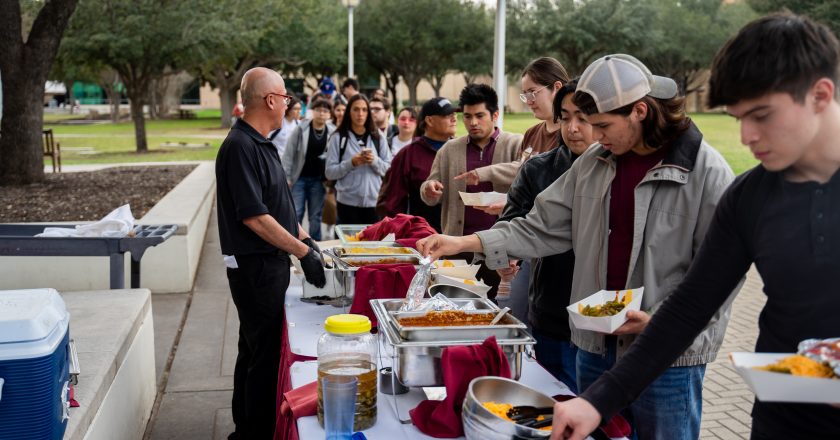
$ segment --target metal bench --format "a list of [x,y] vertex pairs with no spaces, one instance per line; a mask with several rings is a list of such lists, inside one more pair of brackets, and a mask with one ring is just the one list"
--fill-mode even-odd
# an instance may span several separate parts
[[134,235],[121,238],[96,237],[88,238],[66,237],[34,237],[48,227],[61,227],[72,228],[76,225],[34,224],[0,224],[0,255],[9,256],[110,256],[110,289],[124,289],[124,252],[131,252],[131,288],[140,288],[140,262],[146,249],[160,244],[170,237],[177,229],[178,225],[137,225],[133,230]]

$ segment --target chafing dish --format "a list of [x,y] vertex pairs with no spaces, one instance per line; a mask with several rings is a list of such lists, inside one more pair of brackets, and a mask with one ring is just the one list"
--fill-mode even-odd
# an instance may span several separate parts
[[350,244],[345,246],[338,246],[330,249],[331,253],[339,257],[370,256],[382,256],[384,257],[396,255],[420,255],[415,249],[409,247],[389,246],[357,246],[353,244]]
[[[498,339],[516,339],[527,335],[527,326],[511,314],[505,315],[500,323],[492,325],[448,326],[403,326],[399,320],[404,317],[412,317],[422,315],[426,312],[398,312],[403,300],[380,300],[376,303],[371,305],[375,313],[379,309],[380,314],[388,317],[388,322],[403,341],[410,342],[435,342],[457,340],[477,340],[482,341],[490,336],[494,336]],[[474,299],[451,299],[458,305],[472,304],[479,313],[494,313],[499,310],[493,302],[484,298],[476,298]]]
[[[369,301],[379,323],[379,330],[393,352],[394,369],[397,379],[406,386],[413,387],[442,386],[443,382],[441,367],[442,352],[445,347],[481,344],[489,336],[493,335],[493,329],[468,329],[448,327],[431,331],[425,331],[432,328],[405,328],[410,336],[428,340],[408,340],[401,336],[397,326],[395,313],[403,302],[402,300],[380,300],[374,299]],[[522,355],[527,346],[532,346],[537,342],[524,328],[504,329],[516,337],[497,337],[497,343],[501,347],[509,362],[512,376],[516,379],[520,377],[522,366]],[[479,310],[497,311],[498,307],[490,301],[480,299],[454,299],[456,303],[472,300]]]
[[334,266],[334,270],[329,270],[325,272],[328,277],[332,274],[334,286],[342,293],[338,296],[354,297],[356,271],[366,264],[379,264],[386,260],[395,264],[402,263],[412,264],[419,268],[420,255],[415,252],[409,254],[363,255],[349,255],[341,256],[337,255],[336,249],[342,249],[339,247],[332,248],[324,250],[323,254],[331,261]]

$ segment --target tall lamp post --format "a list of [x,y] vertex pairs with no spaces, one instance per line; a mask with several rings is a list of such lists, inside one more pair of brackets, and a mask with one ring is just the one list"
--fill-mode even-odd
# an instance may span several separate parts
[[341,0],[342,4],[348,9],[348,71],[347,75],[349,79],[354,77],[354,35],[353,37],[354,23],[353,19],[354,13],[354,8],[358,6],[361,0]]

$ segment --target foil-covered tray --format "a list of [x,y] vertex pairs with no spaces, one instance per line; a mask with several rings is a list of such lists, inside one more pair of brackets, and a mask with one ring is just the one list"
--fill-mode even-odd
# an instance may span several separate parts
[[[403,300],[370,300],[372,308],[379,322],[379,329],[388,344],[386,351],[391,349],[394,360],[394,369],[397,379],[403,384],[410,387],[427,387],[444,385],[441,368],[441,362],[442,352],[445,347],[481,344],[485,338],[476,339],[444,338],[433,341],[408,341],[401,337],[393,322],[393,314],[388,312],[398,310]],[[537,342],[526,330],[522,330],[520,336],[516,338],[497,338],[497,343],[505,355],[509,363],[513,379],[518,379],[521,374],[523,354],[528,346],[532,346]],[[461,337],[468,336],[461,333]]]

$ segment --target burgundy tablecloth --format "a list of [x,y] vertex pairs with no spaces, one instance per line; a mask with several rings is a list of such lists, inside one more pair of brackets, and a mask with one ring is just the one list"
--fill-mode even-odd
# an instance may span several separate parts
[[316,360],[316,357],[304,356],[295,354],[291,351],[288,336],[284,314],[283,331],[281,342],[281,358],[278,373],[278,378],[276,404],[276,425],[275,429],[274,440],[298,440],[298,433],[295,419],[291,416],[287,417],[282,415],[280,409],[284,393],[291,389],[291,376],[290,367],[294,362],[312,360]]

